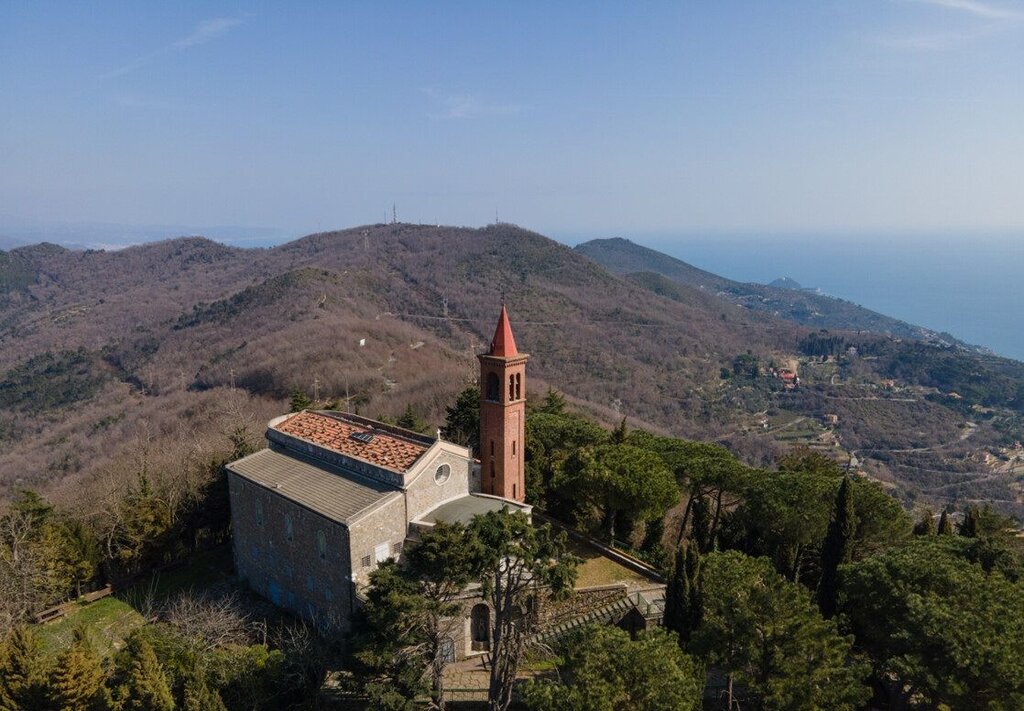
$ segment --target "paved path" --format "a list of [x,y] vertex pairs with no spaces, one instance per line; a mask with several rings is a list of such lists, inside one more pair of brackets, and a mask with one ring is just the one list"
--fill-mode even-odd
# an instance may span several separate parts
[[[456,701],[467,701],[486,700],[489,684],[489,669],[486,665],[486,654],[447,665],[444,676],[445,686],[449,693],[449,700]],[[530,670],[520,670],[517,679],[530,679],[541,674],[541,672]]]

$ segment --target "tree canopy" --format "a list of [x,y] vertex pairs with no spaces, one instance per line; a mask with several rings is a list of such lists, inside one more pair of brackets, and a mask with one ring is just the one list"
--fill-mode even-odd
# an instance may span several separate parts
[[997,571],[989,573],[969,560],[971,543],[955,536],[918,537],[903,546],[841,568],[840,610],[847,616],[860,646],[873,656],[878,678],[894,680],[887,687],[896,702],[920,694],[933,704],[945,703],[958,708],[1020,708],[1024,703],[1024,583],[1012,583]]
[[678,487],[674,478],[658,454],[635,446],[609,444],[590,449],[581,449],[571,455],[553,485],[567,497],[571,494],[579,505],[592,505],[600,512],[603,530],[611,538],[631,530],[634,524],[654,518],[660,519],[678,499]]
[[475,454],[479,454],[480,404],[480,391],[478,387],[472,386],[462,391],[458,396],[453,404],[446,409],[446,419],[441,431],[442,436],[447,440],[463,446],[469,447]]
[[675,635],[656,628],[632,641],[627,633],[615,627],[589,626],[571,635],[561,646],[565,651],[558,664],[559,682],[543,681],[527,684],[523,694],[526,706],[535,711],[687,711],[700,708],[704,679],[704,670],[694,659],[681,651]]
[[852,638],[841,635],[833,621],[823,619],[806,589],[781,577],[766,559],[751,558],[735,551],[705,555],[701,571],[702,609],[701,622],[692,639],[692,648],[703,655],[710,664],[723,668],[744,688],[754,694],[765,708],[792,709],[855,709],[869,697],[870,692],[863,682],[871,667],[852,656]]
[[538,597],[542,595],[556,598],[571,594],[575,580],[579,560],[568,552],[565,533],[555,534],[549,525],[535,527],[525,514],[504,509],[476,516],[468,527],[469,534],[479,542],[475,576],[485,600],[489,602],[492,612],[490,643],[488,658],[490,670],[489,710],[504,711],[511,703],[513,685],[525,652],[527,639],[535,629],[535,612],[538,608]]

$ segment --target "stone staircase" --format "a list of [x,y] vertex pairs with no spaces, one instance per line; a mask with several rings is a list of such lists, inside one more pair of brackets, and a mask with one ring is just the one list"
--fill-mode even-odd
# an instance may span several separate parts
[[534,639],[545,644],[550,644],[576,629],[589,624],[616,624],[632,610],[637,609],[644,618],[653,621],[660,621],[662,613],[663,590],[637,592],[617,599],[605,605],[596,608],[586,613],[557,623],[536,634]]

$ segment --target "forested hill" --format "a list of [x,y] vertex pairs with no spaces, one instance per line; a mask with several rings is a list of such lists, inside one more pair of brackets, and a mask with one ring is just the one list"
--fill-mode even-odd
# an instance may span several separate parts
[[[143,460],[148,471],[212,452],[240,424],[256,435],[270,417],[283,411],[293,390],[374,416],[400,414],[410,405],[433,426],[442,422],[445,408],[476,375],[475,354],[485,346],[504,297],[521,347],[531,353],[531,393],[554,386],[606,424],[628,417],[631,424],[688,438],[722,442],[748,462],[767,465],[793,444],[811,444],[844,461],[852,458],[909,502],[918,497],[942,501],[981,498],[1015,506],[1014,472],[979,463],[986,452],[997,458],[1021,436],[1019,416],[1024,409],[1024,365],[876,334],[811,330],[701,284],[683,283],[653,272],[625,277],[542,235],[504,224],[479,229],[393,224],[314,234],[270,250],[233,249],[195,236],[115,251],[72,251],[46,244],[0,254],[0,498],[25,485],[89,496],[100,487],[76,485],[103,480],[110,488]],[[801,389],[788,391],[776,374],[783,367],[799,367]]]
[[660,275],[680,284],[708,291],[753,310],[769,312],[781,318],[815,328],[859,330],[958,346],[977,351],[948,334],[935,332],[870,310],[845,300],[779,285],[774,286],[736,282],[700,269],[673,257],[622,238],[595,239],[578,245],[575,249],[615,273],[633,275],[642,280],[649,279],[649,273]]

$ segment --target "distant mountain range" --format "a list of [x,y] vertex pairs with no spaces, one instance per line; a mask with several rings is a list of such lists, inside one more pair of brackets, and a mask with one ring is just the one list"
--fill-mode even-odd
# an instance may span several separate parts
[[704,290],[752,310],[768,312],[775,316],[814,328],[855,330],[921,340],[983,352],[981,348],[964,343],[950,334],[937,332],[886,316],[848,301],[807,290],[794,280],[787,278],[776,280],[769,285],[736,282],[700,269],[668,255],[642,246],[623,238],[596,239],[577,245],[576,250],[613,272],[629,276],[636,280],[651,280],[650,274],[659,275],[679,284]]
[[[859,465],[905,499],[949,501],[970,497],[1014,504],[1013,480],[977,465],[982,452],[997,452],[1023,436],[1024,364],[976,352],[946,337],[836,299],[783,288],[734,282],[624,240],[596,240],[573,249],[507,223],[478,229],[382,223],[313,235],[269,249],[241,249],[198,238],[183,238],[112,251],[73,251],[47,243],[0,252],[0,497],[20,484],[68,492],[94,489],[108,469],[138,460],[192,456],[244,420],[254,433],[284,408],[294,388],[372,416],[399,414],[409,404],[436,425],[458,392],[476,378],[475,353],[484,348],[502,299],[508,304],[520,347],[531,353],[530,394],[536,398],[548,385],[566,393],[577,406],[611,425],[626,416],[631,426],[724,443],[750,463],[764,464],[793,444],[807,444]],[[792,391],[774,374],[781,368],[799,368],[802,386]]]
[[294,234],[280,229],[263,227],[175,225],[129,224],[75,221],[48,221],[22,218],[0,212],[0,249],[9,250],[21,246],[42,242],[52,242],[71,249],[119,249],[130,246],[187,235],[200,235],[236,246],[247,247],[260,247],[283,241]]

